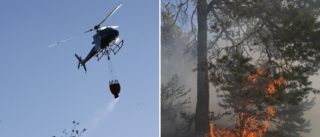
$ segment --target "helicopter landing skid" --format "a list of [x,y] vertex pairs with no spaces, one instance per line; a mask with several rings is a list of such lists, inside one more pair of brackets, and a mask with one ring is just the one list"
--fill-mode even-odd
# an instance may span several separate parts
[[108,61],[110,58],[109,54],[110,56],[110,52],[111,50],[114,54],[115,56],[117,52],[123,47],[124,41],[123,39],[122,41],[121,41],[117,44],[114,45],[116,46],[112,49],[103,50],[101,53],[102,53],[100,57],[98,53],[97,58],[98,58],[97,62],[98,61],[105,55],[109,56],[108,57]]
[[[114,55],[116,55],[116,54],[123,46],[124,40],[122,40],[116,45],[115,45],[114,49],[110,49],[112,52],[113,50]],[[121,44],[121,45],[120,46],[120,44]]]
[[105,55],[107,55],[109,58],[110,52],[109,54],[109,50],[105,50],[100,53],[102,53],[100,57],[98,53],[97,57],[99,59],[96,61],[98,61]]

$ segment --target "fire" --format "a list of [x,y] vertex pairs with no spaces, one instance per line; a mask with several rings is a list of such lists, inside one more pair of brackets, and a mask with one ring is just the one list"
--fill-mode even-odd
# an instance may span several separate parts
[[255,83],[258,77],[258,76],[263,75],[267,72],[264,70],[263,71],[261,66],[260,68],[258,68],[257,74],[253,74],[248,76],[248,81],[254,83]]
[[233,134],[231,130],[224,129],[221,129],[215,128],[212,122],[210,122],[210,133],[205,135],[207,136],[205,137],[237,137],[234,133]]
[[[268,129],[269,123],[273,117],[275,113],[274,107],[270,106],[266,106],[266,111],[260,112],[256,112],[256,114],[250,114],[246,112],[238,112],[237,114],[237,118],[234,125],[232,125],[233,129],[227,129],[215,127],[213,123],[211,121],[210,124],[210,132],[206,134],[206,137],[260,137],[264,136]],[[263,75],[264,75],[268,72],[264,70],[263,71],[263,67],[259,67],[257,73],[255,74],[251,74],[253,75],[248,76],[248,83],[243,86],[243,89],[248,90],[246,89],[253,88],[263,90],[266,94],[267,97],[277,92],[275,84],[279,86],[285,81],[282,77],[278,79],[268,78],[264,78]],[[240,109],[249,110],[254,108],[252,104],[253,100],[244,100],[239,103],[239,107]],[[262,80],[262,83],[267,86],[259,85],[259,80],[257,79],[261,79],[260,84]],[[263,119],[259,118],[258,120],[258,115],[263,115]]]
[[276,92],[275,85],[275,84],[280,85],[283,83],[284,79],[282,77],[278,80],[274,80],[270,82],[268,87],[267,92],[269,94],[274,94]]

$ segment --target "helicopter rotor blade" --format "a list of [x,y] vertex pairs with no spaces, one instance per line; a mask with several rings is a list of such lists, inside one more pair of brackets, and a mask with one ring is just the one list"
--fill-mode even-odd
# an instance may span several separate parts
[[73,36],[63,40],[55,43],[49,46],[50,47],[57,45],[66,41],[70,40],[79,36],[88,32],[92,31],[94,29],[90,29],[90,30],[84,32]]
[[122,6],[122,4],[119,4],[106,18],[100,23],[96,26],[99,26],[107,20],[112,14]]
[[[97,30],[99,29],[101,24],[105,22],[108,18],[122,6],[122,4],[119,4],[104,20],[93,28],[89,30],[79,34],[73,36],[61,41],[55,43],[51,45],[48,46],[51,47],[64,42],[70,40],[79,36],[86,33],[91,31],[93,30]],[[108,26],[111,28],[118,28],[118,26]],[[108,27],[104,27],[104,29],[106,28]]]
[[120,26],[108,26],[108,28],[112,28],[115,29],[119,27]]
[[103,30],[107,28],[111,28],[115,29],[119,27],[120,26],[104,26],[99,28],[101,29],[99,30]]

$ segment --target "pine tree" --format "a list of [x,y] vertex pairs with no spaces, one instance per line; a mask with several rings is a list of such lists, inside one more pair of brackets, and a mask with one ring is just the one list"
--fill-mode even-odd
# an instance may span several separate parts
[[[275,87],[280,91],[275,94],[273,98],[260,95],[264,92],[251,91],[250,93],[259,95],[255,105],[261,111],[265,105],[279,106],[283,105],[294,106],[301,106],[307,96],[311,93],[319,93],[319,90],[311,88],[311,82],[307,79],[319,70],[320,51],[320,25],[317,20],[319,16],[319,5],[320,1],[308,0],[203,0],[199,0],[195,1],[189,0],[184,1],[178,0],[172,2],[168,5],[176,11],[175,18],[184,18],[191,14],[191,25],[193,25],[194,16],[197,16],[197,51],[197,71],[198,75],[197,82],[197,103],[195,123],[196,134],[201,137],[206,135],[209,131],[209,113],[208,109],[209,99],[209,80],[215,84],[224,84],[229,81],[220,79],[225,78],[223,71],[219,70],[221,63],[236,54],[243,58],[254,59],[247,62],[255,67],[267,64],[265,68],[266,72],[264,75],[265,79],[276,79],[283,78],[285,82],[280,86]],[[244,81],[246,75],[239,72],[233,75],[238,76],[244,75],[243,78],[237,80]],[[240,65],[234,67],[239,70],[241,65],[240,59],[233,62]],[[185,11],[194,5],[195,10]],[[215,75],[211,73],[208,77],[208,71],[217,73]],[[247,72],[251,74],[254,69]],[[194,30],[194,26],[190,27]]]

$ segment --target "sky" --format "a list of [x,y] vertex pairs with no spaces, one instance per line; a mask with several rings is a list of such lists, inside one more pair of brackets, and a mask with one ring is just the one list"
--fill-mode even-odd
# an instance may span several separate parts
[[[64,136],[62,132],[65,128],[70,133],[73,127],[72,120],[81,123],[75,128],[80,130],[87,128],[82,137],[125,137],[129,136],[136,137],[159,136],[159,1],[149,0],[128,1],[124,0],[113,1],[109,0],[67,0],[46,1],[36,0],[23,1],[13,0],[0,0],[0,7],[1,26],[0,49],[0,137],[17,137],[26,136],[41,137]],[[88,72],[84,72],[83,68],[77,69],[78,62],[74,55],[76,53],[84,58],[91,51],[94,32],[88,33],[50,48],[48,46],[56,42],[86,31],[101,22],[118,4],[123,4],[102,26],[119,26],[120,38],[124,40],[124,46],[115,56],[111,56],[112,63],[121,86],[120,98],[116,101],[108,88],[108,68],[107,57],[102,58],[98,63],[96,58],[92,58],[86,65]]]

